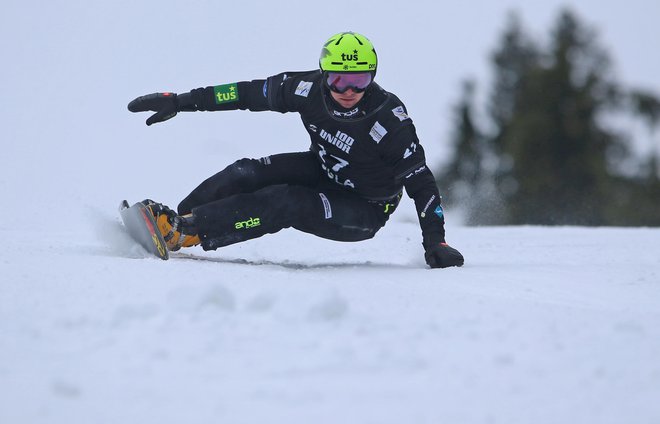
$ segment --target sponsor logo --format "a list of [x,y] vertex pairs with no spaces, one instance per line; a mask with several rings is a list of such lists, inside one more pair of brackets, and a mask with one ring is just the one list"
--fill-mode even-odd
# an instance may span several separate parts
[[344,118],[349,118],[354,116],[360,112],[360,108],[353,108],[355,109],[346,112],[342,112],[335,110],[333,110],[333,114],[336,116]]
[[382,125],[381,126],[377,120],[372,127],[369,133],[369,135],[373,138],[378,144],[387,133],[387,131]]
[[407,179],[411,177],[420,173],[425,170],[426,166],[427,165],[424,165],[407,175],[404,177]]
[[409,117],[402,106],[399,106],[394,109],[392,109],[393,114],[401,121],[403,121],[407,119],[411,119]]
[[252,217],[245,221],[240,221],[235,223],[235,228],[238,229],[247,229],[259,226],[261,225],[260,220],[260,218],[252,218]]
[[430,207],[431,203],[435,200],[436,196],[434,195],[432,195],[430,199],[428,201],[420,215],[423,219],[426,215],[426,212],[429,207]]
[[214,87],[214,92],[216,104],[220,104],[233,102],[238,101],[239,97],[238,96],[237,83],[230,83],[232,84],[219,85]]
[[306,97],[308,96],[310,91],[313,84],[313,82],[300,81],[295,91],[295,94],[299,96]]
[[358,51],[354,49],[353,54],[348,54],[342,53],[341,56],[342,61],[358,61]]
[[330,203],[328,199],[324,194],[325,193],[319,193],[320,196],[324,207],[325,217],[325,219],[329,219],[332,218],[332,211]]
[[434,212],[438,217],[442,218],[443,216],[443,207],[442,209],[441,205],[438,205],[435,210]]
[[346,153],[350,153],[351,148],[355,139],[340,131],[337,131],[335,135],[333,136],[329,133],[323,129],[321,129],[319,134],[322,139],[335,146]]

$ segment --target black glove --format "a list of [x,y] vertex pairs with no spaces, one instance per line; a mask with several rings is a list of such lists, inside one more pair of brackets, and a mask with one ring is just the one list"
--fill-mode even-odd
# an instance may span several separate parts
[[444,268],[454,266],[461,267],[464,263],[464,259],[461,253],[457,250],[451,247],[446,243],[440,243],[432,244],[425,248],[425,259],[427,264],[432,268]]
[[134,112],[152,111],[157,112],[146,120],[146,124],[149,126],[155,123],[162,122],[170,119],[177,115],[179,104],[176,93],[164,92],[166,93],[154,93],[142,96],[135,99],[128,104],[129,111]]

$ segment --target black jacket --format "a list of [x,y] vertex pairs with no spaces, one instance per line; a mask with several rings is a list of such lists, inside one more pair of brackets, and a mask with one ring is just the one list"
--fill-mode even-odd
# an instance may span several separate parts
[[342,187],[370,200],[386,202],[398,198],[404,185],[409,196],[414,200],[423,234],[424,244],[444,242],[444,219],[440,197],[433,175],[426,165],[424,151],[419,141],[411,118],[402,102],[393,94],[386,91],[374,83],[367,90],[362,100],[351,110],[347,110],[336,104],[323,84],[321,70],[305,72],[286,72],[264,79],[200,88],[179,96],[181,110],[195,110],[208,111],[240,109],[254,111],[298,112],[311,139],[310,149],[318,155],[319,163],[329,178]]

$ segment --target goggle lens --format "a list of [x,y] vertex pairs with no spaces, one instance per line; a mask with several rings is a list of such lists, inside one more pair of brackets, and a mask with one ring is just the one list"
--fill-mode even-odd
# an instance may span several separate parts
[[349,88],[358,93],[363,91],[372,83],[372,72],[347,73],[329,72],[327,73],[326,82],[327,86],[333,91],[340,93],[345,93]]

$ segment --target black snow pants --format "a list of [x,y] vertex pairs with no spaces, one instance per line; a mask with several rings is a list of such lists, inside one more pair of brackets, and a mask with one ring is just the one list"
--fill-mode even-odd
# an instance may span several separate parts
[[204,250],[214,250],[223,246],[255,238],[290,227],[328,239],[340,241],[359,241],[371,238],[382,228],[397,205],[400,195],[391,201],[378,202],[365,199],[343,189],[326,177],[314,153],[309,152],[279,154],[259,159],[241,159],[204,181],[177,206],[180,215],[192,213]]

